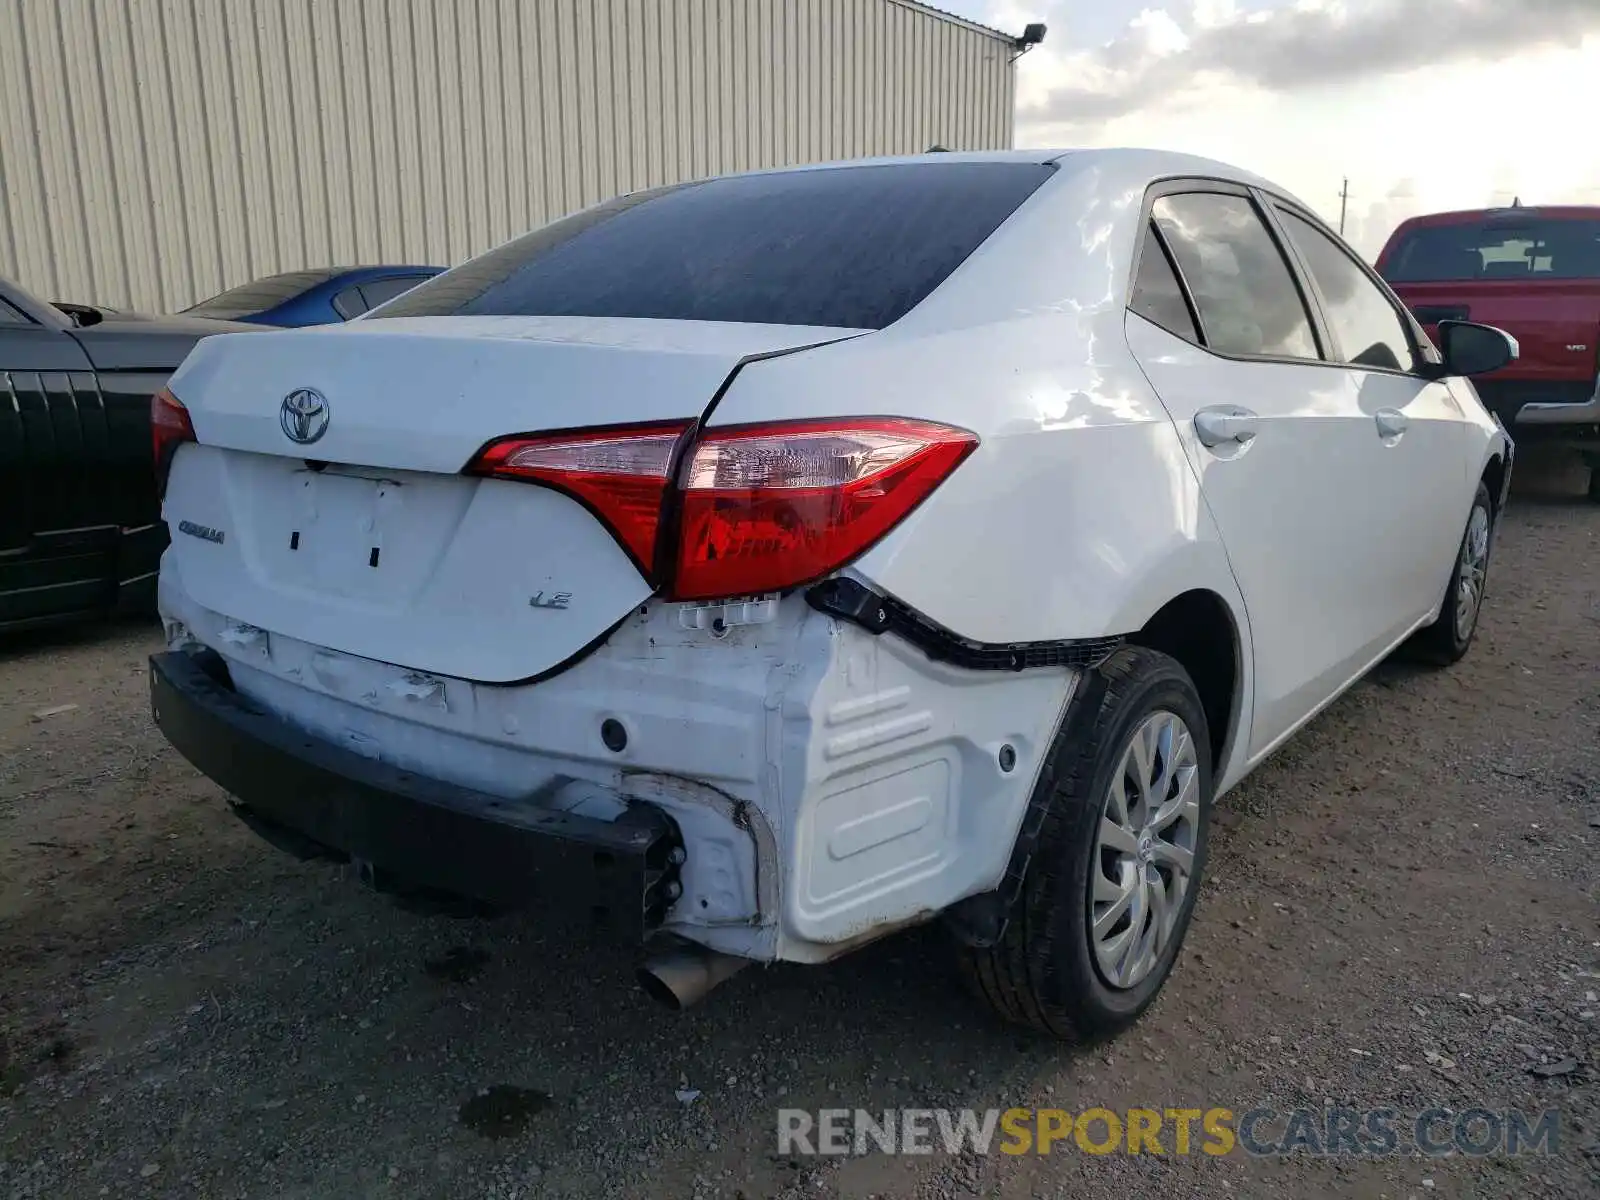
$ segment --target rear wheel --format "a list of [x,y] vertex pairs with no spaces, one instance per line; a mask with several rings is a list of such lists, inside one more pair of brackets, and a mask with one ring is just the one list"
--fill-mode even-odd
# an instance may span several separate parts
[[1438,619],[1414,636],[1408,647],[1409,657],[1438,666],[1449,666],[1465,655],[1475,635],[1482,604],[1493,540],[1493,510],[1487,486],[1479,483]]
[[1212,785],[1209,736],[1201,700],[1185,669],[1173,659],[1154,650],[1132,647],[1121,650],[1100,668],[1107,685],[1081,736],[1059,735],[1040,787],[1049,789],[1047,812],[1035,852],[1001,940],[991,948],[961,950],[963,972],[971,987],[1004,1019],[1064,1040],[1089,1041],[1114,1035],[1133,1023],[1155,997],[1173,968],[1192,914],[1206,856]]
[[1592,456],[1588,459],[1589,475],[1587,494],[1589,500],[1596,503],[1600,503],[1600,456]]

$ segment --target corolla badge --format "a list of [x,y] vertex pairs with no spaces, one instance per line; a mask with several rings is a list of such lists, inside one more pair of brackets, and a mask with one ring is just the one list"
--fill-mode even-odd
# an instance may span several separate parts
[[300,444],[311,444],[320,439],[326,431],[330,420],[330,409],[327,400],[320,392],[310,388],[299,388],[284,397],[280,409],[280,422],[283,432],[290,440]]
[[226,535],[224,530],[199,524],[185,519],[180,521],[178,526],[179,532],[217,544],[224,544]]

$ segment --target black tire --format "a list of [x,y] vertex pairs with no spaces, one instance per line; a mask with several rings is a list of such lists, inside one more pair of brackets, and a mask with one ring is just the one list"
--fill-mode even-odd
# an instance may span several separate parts
[[1600,460],[1590,463],[1589,470],[1589,477],[1587,491],[1587,497],[1591,502],[1600,503]]
[[1463,633],[1457,622],[1457,608],[1461,593],[1465,551],[1474,515],[1482,509],[1488,519],[1488,550],[1484,565],[1485,583],[1495,535],[1495,514],[1487,486],[1480,482],[1461,538],[1439,616],[1433,623],[1418,632],[1405,646],[1405,657],[1417,662],[1438,667],[1446,667],[1460,660],[1471,646],[1481,616],[1482,598],[1480,594],[1469,626]]
[[[1154,999],[1172,970],[1189,924],[1204,871],[1213,783],[1209,736],[1203,705],[1190,677],[1177,660],[1151,649],[1125,646],[1098,669],[1106,684],[1093,712],[1083,712],[1084,722],[1067,721],[1058,733],[1032,802],[1049,804],[1037,845],[1002,938],[991,948],[960,947],[961,970],[970,988],[1005,1020],[1065,1041],[1090,1042],[1110,1037],[1130,1026]],[[1187,724],[1197,754],[1199,810],[1190,880],[1175,919],[1170,941],[1147,976],[1127,990],[1110,986],[1099,969],[1089,939],[1089,896],[1099,828],[1112,781],[1131,739],[1147,717],[1164,709]]]

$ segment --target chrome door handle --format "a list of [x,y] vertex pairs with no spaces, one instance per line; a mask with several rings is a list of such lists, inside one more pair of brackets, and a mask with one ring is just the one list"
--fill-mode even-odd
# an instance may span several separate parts
[[1390,409],[1382,409],[1375,414],[1375,421],[1380,438],[1397,438],[1407,430],[1409,423],[1408,418],[1398,410]]
[[1213,447],[1230,442],[1241,444],[1247,443],[1256,436],[1259,426],[1259,419],[1256,414],[1246,409],[1235,407],[1219,407],[1198,411],[1193,420],[1198,439],[1204,446]]

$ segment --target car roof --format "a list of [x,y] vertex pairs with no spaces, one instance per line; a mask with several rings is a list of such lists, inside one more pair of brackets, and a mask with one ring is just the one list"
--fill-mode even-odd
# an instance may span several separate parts
[[877,156],[762,169],[743,174],[762,174],[910,163],[994,162],[999,163],[1048,163],[1077,170],[1110,169],[1120,179],[1143,175],[1150,181],[1168,178],[1188,177],[1221,179],[1257,187],[1293,199],[1293,195],[1279,184],[1235,165],[1197,155],[1162,149],[1130,146],[1094,148],[1035,148],[980,151],[941,151],[911,155]]

